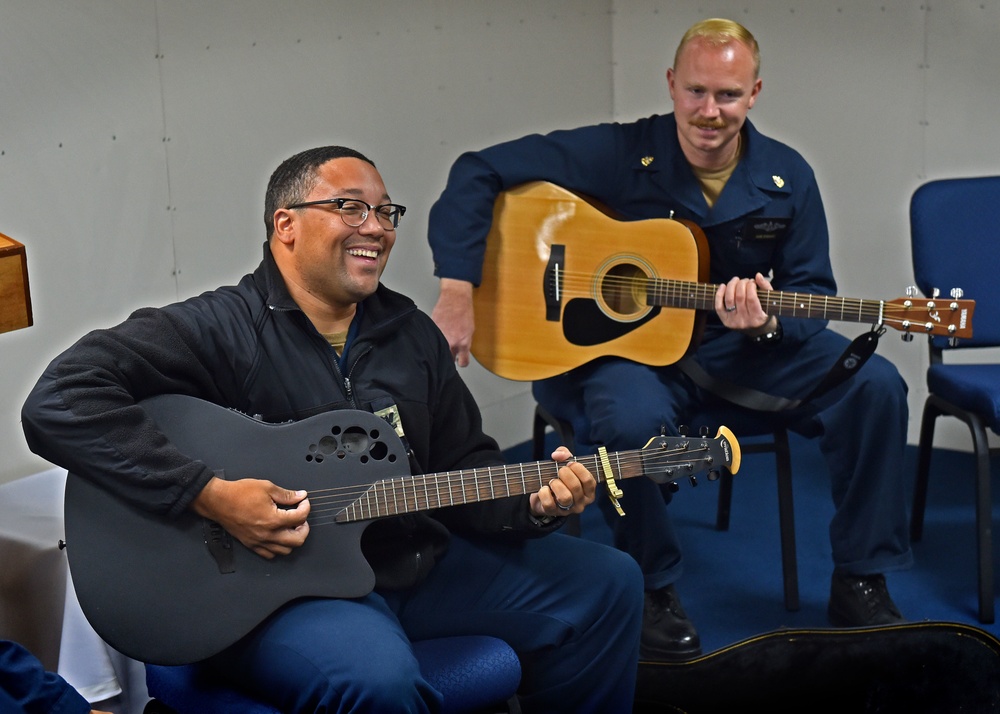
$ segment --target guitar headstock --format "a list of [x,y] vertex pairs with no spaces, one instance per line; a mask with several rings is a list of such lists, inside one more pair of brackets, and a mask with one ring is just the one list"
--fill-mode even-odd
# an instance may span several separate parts
[[709,480],[717,480],[723,468],[734,474],[739,470],[741,459],[740,447],[733,433],[723,425],[713,439],[704,434],[696,437],[685,435],[675,437],[660,436],[650,439],[641,451],[644,474],[659,484],[672,483],[684,478],[690,478],[694,484],[697,474],[707,471]]
[[[929,299],[910,297],[900,298],[886,303],[884,325],[904,332],[904,336],[918,334],[965,339],[972,338],[972,320],[975,304],[975,300],[964,300],[957,297],[943,298],[935,296]],[[961,296],[961,291],[952,291],[953,295]]]

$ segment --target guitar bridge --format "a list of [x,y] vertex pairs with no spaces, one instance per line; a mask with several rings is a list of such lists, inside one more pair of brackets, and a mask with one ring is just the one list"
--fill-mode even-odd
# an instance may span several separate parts
[[565,245],[559,244],[552,244],[550,254],[543,278],[543,291],[546,309],[546,320],[556,322],[560,320],[563,298],[562,291],[565,260]]

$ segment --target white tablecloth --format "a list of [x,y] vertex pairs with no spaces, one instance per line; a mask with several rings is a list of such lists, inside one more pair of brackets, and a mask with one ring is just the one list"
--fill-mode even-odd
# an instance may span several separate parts
[[123,656],[104,643],[92,629],[81,610],[71,583],[65,554],[58,545],[64,537],[63,507],[66,473],[64,469],[51,469],[0,486],[0,638],[17,641],[34,653],[49,670],[57,671],[91,703],[100,703],[100,708],[118,714],[140,714],[148,700],[142,664]]

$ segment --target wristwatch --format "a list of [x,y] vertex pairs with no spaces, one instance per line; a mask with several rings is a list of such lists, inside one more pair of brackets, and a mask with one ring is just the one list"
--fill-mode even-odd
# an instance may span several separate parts
[[755,336],[751,338],[754,343],[763,346],[774,345],[780,342],[783,336],[783,331],[780,319],[776,318],[776,323],[773,330]]

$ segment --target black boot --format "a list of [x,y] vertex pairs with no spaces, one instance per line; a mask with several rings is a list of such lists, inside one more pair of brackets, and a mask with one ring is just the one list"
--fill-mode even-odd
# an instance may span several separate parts
[[701,654],[700,637],[684,611],[674,586],[669,585],[658,590],[646,591],[640,649],[640,659],[647,661],[681,661],[695,658]]
[[884,577],[881,573],[871,575],[834,575],[831,584],[831,591],[828,609],[828,619],[834,627],[857,627],[900,623],[905,621],[889,595]]

